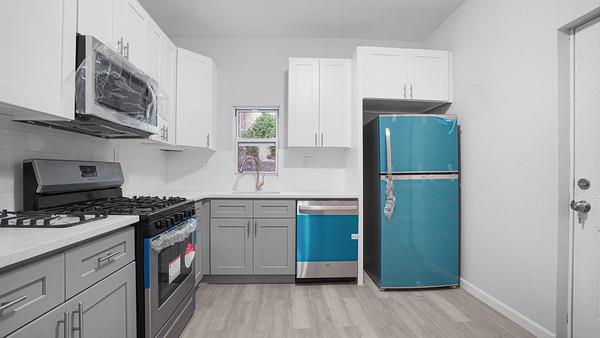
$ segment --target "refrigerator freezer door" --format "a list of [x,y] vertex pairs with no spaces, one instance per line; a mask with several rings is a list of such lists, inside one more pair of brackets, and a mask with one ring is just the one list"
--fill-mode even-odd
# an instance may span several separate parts
[[[396,175],[394,179],[394,191],[396,198],[396,210],[389,222],[384,216],[383,204],[380,208],[381,275],[379,287],[384,288],[414,288],[459,285],[459,184],[457,175]],[[385,201],[385,179],[380,181],[381,188],[381,201]]]
[[396,173],[407,173],[454,172],[459,170],[458,163],[458,128],[455,116],[425,115],[418,116],[412,115],[390,115],[379,117],[379,172],[384,173],[388,172],[387,164],[386,129],[389,129],[389,135],[392,151],[392,170]]

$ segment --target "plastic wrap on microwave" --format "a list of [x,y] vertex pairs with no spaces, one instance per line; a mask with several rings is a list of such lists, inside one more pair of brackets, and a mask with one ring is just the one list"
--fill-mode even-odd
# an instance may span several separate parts
[[197,221],[194,217],[186,221],[182,224],[171,230],[169,230],[159,235],[159,236],[152,240],[151,245],[152,250],[159,253],[163,250],[177,243],[184,241],[188,236],[196,231],[197,225]]
[[[156,81],[141,71],[119,54],[105,45],[97,45],[92,54],[93,61],[86,59],[81,63],[76,71],[76,83],[75,112],[81,114],[92,113],[85,110],[91,107],[100,107],[109,111],[118,112],[117,116],[122,122],[126,123],[128,119],[135,119],[153,125],[157,125],[157,116],[161,102],[168,99],[158,85]],[[94,102],[85,102],[88,97],[93,97]]]

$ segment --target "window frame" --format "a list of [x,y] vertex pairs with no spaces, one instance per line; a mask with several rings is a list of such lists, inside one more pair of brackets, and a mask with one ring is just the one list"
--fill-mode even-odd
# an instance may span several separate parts
[[[279,172],[279,157],[280,149],[279,145],[280,141],[280,106],[234,106],[234,112],[233,117],[235,126],[234,128],[234,162],[235,164],[234,173],[240,175],[256,175],[256,171],[252,171],[240,172],[239,162],[239,148],[240,144],[256,144],[257,146],[270,144],[274,144],[275,148],[275,172],[260,172],[261,175],[274,176],[278,176]],[[270,138],[252,139],[240,137],[240,129],[238,112],[249,112],[258,113],[262,111],[273,111],[275,115],[276,125],[275,132],[276,134],[275,138]]]

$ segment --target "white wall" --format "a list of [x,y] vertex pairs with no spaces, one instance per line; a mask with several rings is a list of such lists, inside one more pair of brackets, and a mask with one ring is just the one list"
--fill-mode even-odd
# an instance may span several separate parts
[[[568,181],[568,149],[563,146],[568,140],[568,104],[564,101],[565,81],[564,68],[569,66],[564,56],[569,42],[557,30],[600,5],[599,1],[537,0],[467,0],[426,41],[426,47],[450,49],[454,52],[454,103],[449,112],[459,115],[462,128],[462,202],[463,208],[462,231],[462,276],[464,280],[516,311],[528,325],[539,333],[566,336],[566,257],[568,242],[564,238],[568,233],[568,189],[563,188]],[[559,110],[559,89],[562,96]],[[559,54],[561,70],[559,74]]]
[[[173,193],[188,194],[192,189],[198,191],[253,190],[254,175],[234,175],[235,161],[233,135],[233,105],[279,105],[281,117],[281,139],[279,167],[280,171],[278,177],[267,176],[264,190],[297,191],[357,192],[360,182],[346,180],[347,169],[357,163],[353,160],[348,161],[347,156],[353,150],[311,149],[287,149],[286,131],[287,127],[287,73],[289,57],[330,57],[351,58],[357,45],[394,46],[420,46],[416,43],[343,39],[280,39],[260,38],[230,39],[196,38],[174,38],[176,45],[213,58],[218,68],[218,108],[216,153],[206,152],[196,152],[193,157],[186,153],[169,153],[168,181]],[[311,158],[309,164],[305,163],[307,158]]]
[[73,133],[60,131],[11,121],[8,116],[0,114],[0,209],[14,210],[22,208],[22,160],[35,158],[83,160],[114,161],[116,149],[117,160],[121,162],[125,177],[125,182],[123,189],[125,195],[163,195],[166,188],[166,154],[149,146],[142,145],[137,141],[111,141]]

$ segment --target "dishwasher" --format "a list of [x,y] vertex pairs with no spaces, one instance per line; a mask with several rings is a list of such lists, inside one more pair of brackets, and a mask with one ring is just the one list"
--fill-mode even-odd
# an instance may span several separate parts
[[358,202],[354,200],[306,200],[297,202],[296,231],[296,280],[301,281],[306,281],[324,279],[356,279],[358,268]]

